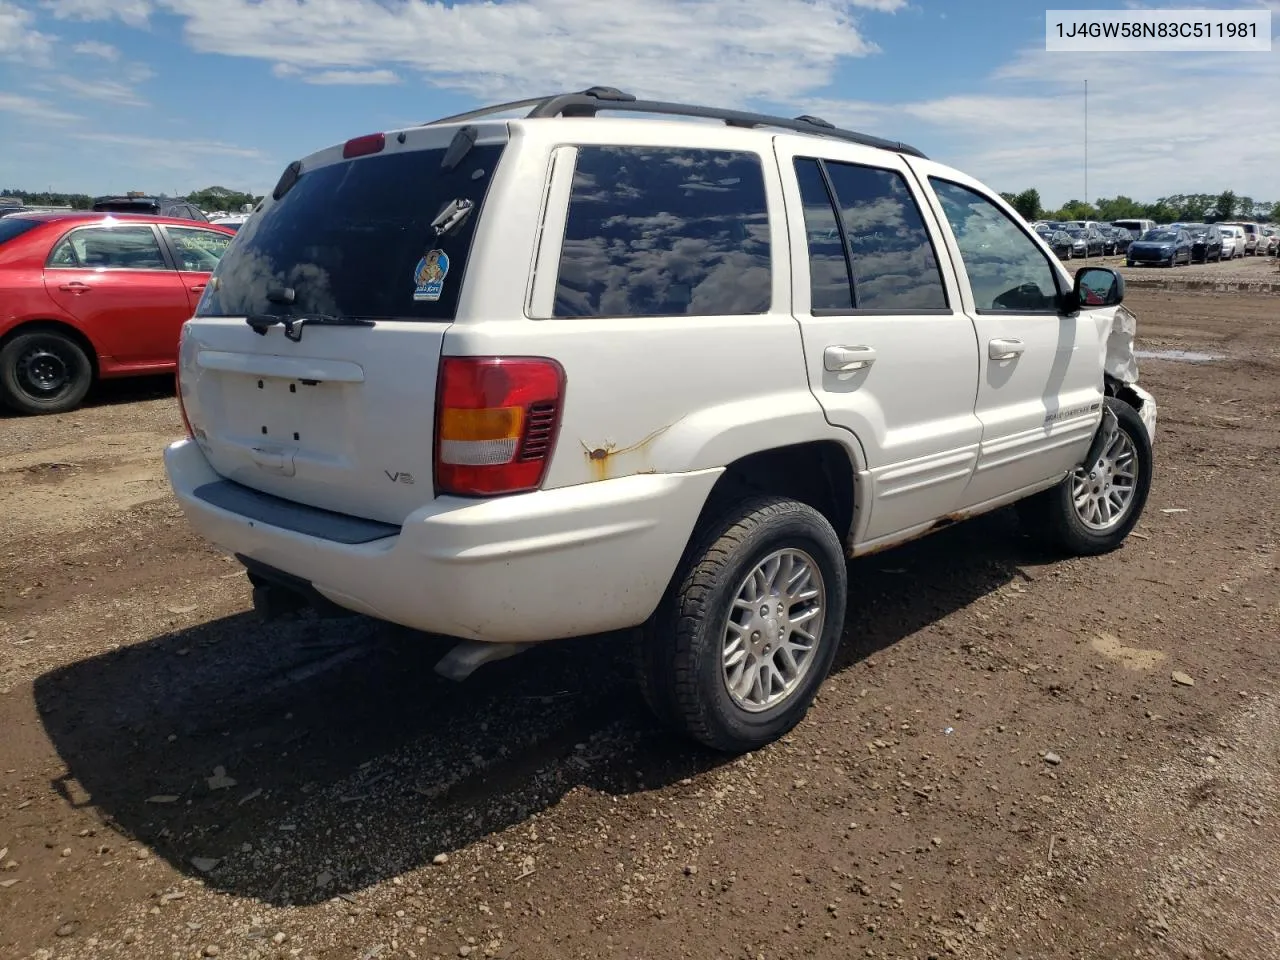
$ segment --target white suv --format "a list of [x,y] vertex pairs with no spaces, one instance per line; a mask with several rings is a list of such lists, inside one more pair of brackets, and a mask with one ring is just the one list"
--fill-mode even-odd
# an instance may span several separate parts
[[[509,121],[510,104],[391,133],[359,137],[295,162],[225,254],[180,345],[180,396],[191,437],[166,450],[167,474],[194,528],[243,560],[265,609],[285,591],[460,640],[438,669],[454,677],[539,641],[639,627],[641,684],[658,715],[708,745],[735,752],[779,737],[801,719],[830,666],[845,625],[848,556],[866,555],[1017,500],[1029,526],[1077,555],[1114,549],[1139,519],[1151,481],[1155,401],[1135,384],[1132,315],[1119,306],[1124,283],[1112,270],[1086,269],[1073,278],[997,193],[909,148],[823,123],[638,100],[607,87],[514,105],[529,115]],[[599,116],[630,111],[722,122]]]

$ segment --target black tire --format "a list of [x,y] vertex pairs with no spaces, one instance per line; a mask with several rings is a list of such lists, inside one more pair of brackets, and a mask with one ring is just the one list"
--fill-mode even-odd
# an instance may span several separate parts
[[1124,433],[1132,444],[1138,469],[1134,484],[1133,497],[1120,521],[1106,530],[1097,530],[1090,527],[1080,518],[1073,504],[1073,476],[1069,476],[1055,487],[1019,502],[1016,507],[1025,530],[1056,548],[1074,556],[1090,556],[1109,552],[1120,546],[1140,519],[1149,494],[1153,475],[1153,458],[1151,440],[1145,425],[1136,410],[1123,401],[1115,398],[1107,398],[1105,402],[1115,416],[1119,430]]
[[[831,524],[817,511],[805,504],[779,497],[756,497],[740,503],[700,526],[687,549],[672,584],[641,639],[639,663],[641,690],[657,717],[702,744],[730,754],[751,751],[776,740],[794,727],[804,716],[831,667],[843,629],[848,587],[843,547]],[[793,689],[777,703],[754,712],[733,700],[723,668],[724,639],[737,593],[752,570],[780,550],[802,551],[821,575],[822,625],[804,671]]]
[[66,412],[79,406],[93,383],[93,367],[88,357],[79,345],[69,338],[57,332],[40,330],[16,336],[0,350],[0,400],[16,411],[26,414],[49,414]]

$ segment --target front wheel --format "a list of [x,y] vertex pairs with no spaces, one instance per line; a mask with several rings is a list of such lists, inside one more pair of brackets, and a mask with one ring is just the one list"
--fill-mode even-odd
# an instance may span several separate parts
[[1096,555],[1114,550],[1125,540],[1140,518],[1149,494],[1153,473],[1153,456],[1150,434],[1136,410],[1122,400],[1107,397],[1106,404],[1115,417],[1115,426],[1104,442],[1097,460],[1076,470],[1055,487],[1019,502],[1017,506],[1020,517],[1027,530],[1068,553],[1075,555]]
[[813,508],[792,500],[766,496],[741,503],[700,528],[685,555],[680,571],[641,640],[640,681],[647,700],[659,718],[709,747],[734,754],[754,750],[782,737],[803,718],[831,667],[843,628],[847,594],[847,575],[841,542],[830,523]]
[[62,413],[76,408],[83,400],[93,381],[93,368],[85,352],[71,339],[59,333],[48,331],[37,331],[16,336],[0,351],[0,400],[18,412],[29,414]]

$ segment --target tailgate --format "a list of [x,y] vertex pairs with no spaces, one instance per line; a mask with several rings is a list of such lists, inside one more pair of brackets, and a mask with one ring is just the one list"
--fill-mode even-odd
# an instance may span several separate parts
[[224,253],[185,332],[180,367],[183,398],[193,432],[216,473],[249,487],[300,503],[383,522],[399,523],[433,497],[433,441],[437,375],[444,336],[455,318],[476,223],[509,135],[505,123],[474,127],[430,126],[357,138],[289,165],[276,187]]
[[436,377],[446,324],[380,322],[374,327],[307,327],[300,343],[288,341],[279,326],[260,337],[241,319],[195,319],[187,325],[180,362],[184,406],[196,437],[215,472],[231,480],[292,501],[394,524],[433,498],[432,469]]

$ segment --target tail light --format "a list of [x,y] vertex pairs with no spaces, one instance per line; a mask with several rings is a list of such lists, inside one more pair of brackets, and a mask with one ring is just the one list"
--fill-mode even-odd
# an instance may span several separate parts
[[542,358],[448,357],[441,360],[436,413],[435,483],[438,494],[485,496],[531,491],[540,487],[558,432],[565,381],[564,371],[556,361]]

